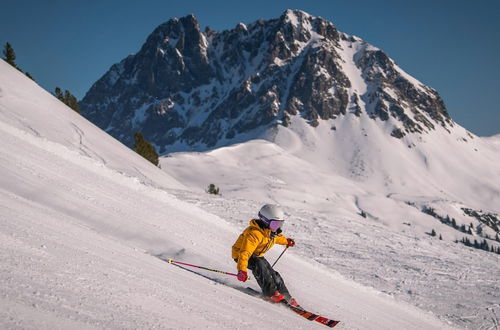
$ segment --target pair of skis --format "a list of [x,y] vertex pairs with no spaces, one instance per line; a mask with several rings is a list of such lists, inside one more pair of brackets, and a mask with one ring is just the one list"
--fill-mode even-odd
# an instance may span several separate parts
[[[306,310],[301,307],[291,305],[290,303],[285,300],[282,300],[281,303],[290,309],[297,314],[301,316],[310,321],[315,321],[332,328],[341,322],[340,321],[331,319],[320,315],[315,313],[310,312]],[[254,296],[259,296],[263,298],[262,294],[253,288],[247,287],[247,292]]]

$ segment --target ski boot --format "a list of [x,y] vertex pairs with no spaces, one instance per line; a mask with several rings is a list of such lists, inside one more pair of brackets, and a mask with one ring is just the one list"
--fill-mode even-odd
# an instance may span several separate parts
[[284,300],[284,296],[278,291],[274,291],[276,292],[272,295],[268,297],[271,301],[271,302],[278,303],[283,301]]

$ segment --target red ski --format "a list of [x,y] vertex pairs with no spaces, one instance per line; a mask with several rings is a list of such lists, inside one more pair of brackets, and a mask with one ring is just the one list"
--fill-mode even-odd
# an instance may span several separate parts
[[310,312],[307,311],[300,307],[296,307],[291,305],[283,299],[283,303],[289,308],[299,315],[311,321],[315,321],[325,325],[331,328],[335,327],[340,321],[327,318],[323,316]]

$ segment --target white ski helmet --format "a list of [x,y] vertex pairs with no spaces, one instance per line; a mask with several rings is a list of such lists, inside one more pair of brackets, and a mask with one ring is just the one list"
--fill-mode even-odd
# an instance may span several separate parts
[[283,209],[278,205],[268,204],[264,204],[266,205],[262,206],[258,214],[259,218],[263,221],[270,226],[271,230],[274,231],[278,229],[283,223],[285,219],[285,215]]

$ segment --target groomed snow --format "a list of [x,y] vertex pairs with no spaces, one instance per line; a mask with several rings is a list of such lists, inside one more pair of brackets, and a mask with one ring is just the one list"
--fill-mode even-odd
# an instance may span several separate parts
[[[181,260],[234,272],[234,264],[230,257],[230,247],[248,219],[254,216],[259,203],[255,200],[227,199],[185,189],[176,179],[156,168],[76,114],[4,62],[0,60],[0,210],[0,329],[124,329],[167,328],[176,329],[199,328],[220,329],[251,328],[286,329],[325,328],[318,324],[309,322],[283,308],[266,303],[236,289],[247,286],[231,278],[213,273],[203,273],[218,282],[168,264],[152,255],[161,253]],[[432,314],[340,275],[326,263],[310,257],[310,251],[317,248],[326,258],[338,256],[329,244],[352,238],[353,230],[343,231],[347,219],[331,221],[330,216],[289,208],[290,218],[288,231],[297,238],[298,246],[284,256],[277,266],[299,302],[313,310],[342,320],[341,329],[445,329],[450,327]],[[268,256],[272,260],[281,250],[277,248]],[[380,231],[383,227],[372,224],[369,228]],[[314,234],[318,229],[325,230],[321,237]],[[429,240],[422,240],[421,246],[432,245]],[[475,256],[477,252],[467,250],[467,255]],[[310,227],[303,224],[316,219]],[[368,233],[360,227],[361,235]]]

